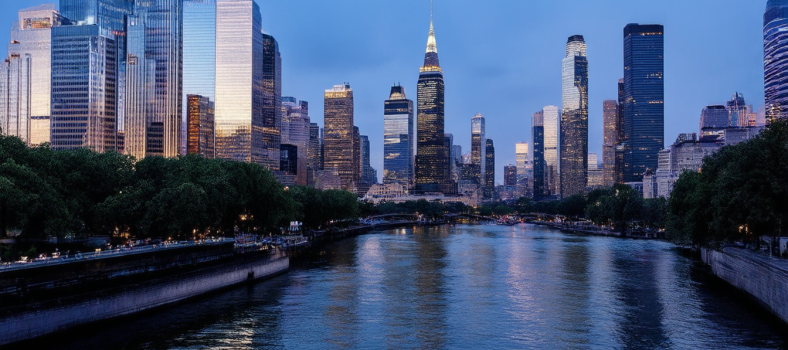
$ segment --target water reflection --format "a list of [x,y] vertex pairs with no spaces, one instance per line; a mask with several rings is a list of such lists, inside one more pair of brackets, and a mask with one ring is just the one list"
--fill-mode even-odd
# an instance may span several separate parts
[[360,349],[470,349],[561,348],[645,349],[660,348],[687,349],[715,349],[784,348],[788,345],[783,324],[776,322],[747,299],[711,277],[667,243],[567,235],[540,227],[522,225],[513,227],[491,226],[449,226],[391,231],[351,238],[326,247],[323,254],[293,264],[290,273],[251,286],[242,286],[177,306],[134,317],[85,327],[51,338],[20,345],[25,348],[86,349]]

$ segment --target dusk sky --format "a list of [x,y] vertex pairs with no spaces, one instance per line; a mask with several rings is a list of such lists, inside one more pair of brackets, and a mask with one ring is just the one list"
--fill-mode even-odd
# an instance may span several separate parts
[[[602,154],[602,100],[617,98],[617,80],[623,76],[623,28],[628,23],[657,23],[665,26],[665,145],[671,144],[680,132],[697,132],[700,113],[705,105],[725,103],[737,91],[743,93],[747,103],[759,109],[763,104],[763,54],[762,21],[766,0],[670,0],[648,1],[616,0],[484,1],[474,0],[435,0],[435,27],[438,49],[446,86],[446,129],[467,154],[470,150],[470,119],[477,112],[486,117],[487,137],[494,140],[496,148],[496,182],[502,182],[504,165],[515,163],[515,142],[531,140],[531,115],[546,105],[561,105],[561,66],[567,36],[583,34],[588,47],[589,75],[589,152]],[[401,82],[411,100],[416,100],[416,81],[424,56],[430,17],[430,0],[369,1],[355,0],[257,0],[262,10],[263,29],[278,39],[283,62],[283,95],[309,101],[311,120],[322,125],[323,91],[339,83],[350,82],[355,94],[355,122],[362,134],[369,135],[372,148],[372,165],[383,175],[383,101],[387,98],[392,84]],[[34,0],[1,0],[0,5],[0,39],[8,43],[9,31],[19,9],[47,2]]]

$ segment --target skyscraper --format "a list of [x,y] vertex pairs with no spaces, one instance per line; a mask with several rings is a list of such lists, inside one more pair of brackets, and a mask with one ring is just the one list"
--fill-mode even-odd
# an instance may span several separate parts
[[449,152],[445,147],[444,132],[444,85],[442,69],[440,67],[433,24],[431,20],[424,63],[420,70],[417,87],[417,154],[415,163],[416,179],[416,191],[421,193],[428,192],[435,192],[454,193],[450,181]]
[[187,95],[187,153],[200,155],[206,158],[215,158],[214,112],[214,104],[209,98],[198,95]]
[[310,123],[310,134],[309,138],[308,159],[308,168],[313,171],[317,171],[322,169],[322,142],[320,128],[317,123]]
[[486,168],[485,170],[486,152],[485,118],[480,114],[476,114],[471,120],[471,133],[472,137],[471,142],[471,167],[472,179],[477,183],[483,186],[485,185]]
[[545,160],[545,150],[544,143],[545,139],[544,124],[544,115],[543,111],[534,113],[532,120],[532,133],[533,155],[533,195],[534,199],[539,200],[544,197],[549,195],[549,188],[546,177],[547,166]]
[[[260,148],[260,158],[257,163],[265,166],[272,170],[277,170],[276,165],[276,155],[279,154],[279,146],[282,141],[280,133],[282,118],[282,111],[281,104],[282,100],[281,91],[282,84],[281,71],[281,56],[279,50],[278,43],[273,36],[266,34],[262,34],[263,42],[262,71],[262,123],[260,132],[262,137]],[[305,184],[305,179],[299,174],[297,181],[298,184]],[[304,149],[298,144],[300,155],[303,153]]]
[[368,136],[364,135],[360,135],[360,148],[361,152],[360,156],[361,164],[361,179],[359,183],[359,195],[364,195],[372,185],[377,183],[377,174],[375,170],[371,165],[370,146],[370,142]]
[[296,174],[296,185],[307,185],[308,150],[310,135],[310,127],[311,121],[308,112],[308,103],[305,101],[299,101],[294,97],[282,97],[281,126],[281,131],[276,133],[277,135],[281,134],[281,144],[289,144],[297,147],[297,157],[296,166],[297,172],[291,172],[291,174]]
[[324,96],[324,153],[324,169],[333,171],[340,176],[342,188],[351,189],[354,184],[355,149],[354,136],[354,108],[353,91],[348,83],[341,85],[336,85],[331,89],[326,90]]
[[504,186],[511,187],[515,187],[517,184],[517,167],[514,165],[509,164],[504,166]]
[[0,131],[6,135],[17,136],[29,145],[35,145],[50,142],[51,56],[51,28],[60,25],[60,17],[53,3],[24,9],[18,12],[19,21],[14,23],[11,32],[11,41],[8,47],[8,56],[4,61],[0,61]]
[[532,187],[531,180],[533,176],[533,167],[529,159],[529,142],[520,142],[515,145],[515,149],[517,177],[517,196],[529,196],[532,191]]
[[358,187],[357,187],[361,180],[362,166],[362,158],[361,154],[362,150],[360,130],[357,126],[353,126],[353,166],[352,164],[353,172],[353,178],[354,190],[351,186],[351,190],[358,192]]
[[624,139],[625,145],[624,162],[624,182],[640,182],[646,170],[656,171],[658,164],[658,153],[664,146],[664,31],[662,25],[651,25],[629,24],[624,29]]
[[618,103],[614,100],[605,100],[603,104],[603,185],[609,187],[616,183],[616,177],[615,173],[616,165],[616,145],[618,142]]
[[216,152],[217,158],[264,164],[262,152],[263,110],[263,39],[261,29],[261,17],[258,5],[252,0],[217,0],[216,9],[216,93],[215,112]]
[[731,100],[727,102],[727,109],[729,113],[730,127],[745,127],[750,126],[751,120],[751,109],[746,104],[743,94],[736,92],[733,96]]
[[543,108],[544,144],[545,174],[546,192],[548,196],[557,196],[560,192],[559,161],[558,149],[559,131],[559,108],[555,106],[547,106]]
[[[182,83],[184,100],[183,107],[184,124],[188,121],[189,102],[188,95],[198,95],[207,99],[213,105],[216,100],[215,95],[216,83],[215,79],[216,71],[216,0],[183,0],[183,79]],[[140,65],[144,66],[145,56],[134,55],[134,66]],[[140,39],[129,37],[128,46],[136,45]],[[134,113],[128,112],[126,118],[128,124]],[[131,101],[127,97],[127,111]],[[144,93],[149,89],[143,88],[139,93]],[[127,134],[127,140],[136,136]],[[132,68],[129,68],[127,74],[131,74]],[[144,112],[139,115],[144,118]],[[130,60],[129,67],[133,64]],[[132,54],[131,48],[128,54]]]
[[763,25],[764,49],[764,81],[766,112],[766,119],[785,118],[788,114],[788,74],[785,73],[788,68],[788,0],[769,0],[764,14]]
[[486,139],[485,146],[485,168],[483,189],[484,197],[490,199],[495,199],[495,153],[494,144],[492,139]]
[[413,101],[406,98],[405,89],[400,86],[396,85],[391,88],[390,98],[384,102],[384,165],[383,180],[384,184],[398,183],[411,188],[413,183],[414,159],[413,145],[414,139],[413,106]]
[[616,129],[617,127],[617,139],[615,147],[615,183],[620,184],[624,184],[625,167],[625,157],[627,141],[626,140],[627,135],[624,129],[624,108],[625,104],[624,81],[622,77],[618,82],[618,97],[617,120]]
[[569,37],[566,47],[566,56],[562,62],[562,92],[563,110],[561,118],[560,143],[560,169],[561,197],[567,197],[584,192],[586,188],[587,176],[588,138],[588,63],[586,55],[586,46],[582,34]]

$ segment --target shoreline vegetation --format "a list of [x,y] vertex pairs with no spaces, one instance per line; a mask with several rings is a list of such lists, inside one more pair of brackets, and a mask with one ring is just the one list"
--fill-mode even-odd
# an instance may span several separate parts
[[651,232],[681,246],[718,249],[726,245],[736,244],[757,250],[761,249],[763,237],[769,247],[782,233],[782,221],[788,222],[788,121],[779,120],[771,123],[761,135],[733,146],[727,146],[704,159],[702,170],[684,172],[676,183],[671,198],[645,199],[629,185],[619,185],[565,198],[559,201],[534,201],[526,197],[510,203],[489,203],[477,208],[422,200],[413,202],[373,204],[359,201],[351,192],[300,187],[284,188],[267,169],[255,164],[203,158],[193,155],[176,158],[149,157],[137,162],[131,157],[112,152],[96,153],[89,150],[54,151],[47,145],[31,148],[15,137],[0,136],[0,240],[11,231],[18,245],[0,245],[0,258],[4,262],[15,261],[23,256],[36,257],[37,246],[46,246],[46,242],[78,240],[94,236],[109,237],[115,246],[138,240],[186,240],[233,236],[239,233],[252,233],[266,236],[279,233],[291,221],[303,221],[304,230],[322,230],[334,223],[346,223],[364,217],[392,214],[420,214],[426,219],[440,220],[445,214],[496,217],[518,217],[528,220],[560,222],[562,226],[599,228],[599,232],[625,237],[633,233]]

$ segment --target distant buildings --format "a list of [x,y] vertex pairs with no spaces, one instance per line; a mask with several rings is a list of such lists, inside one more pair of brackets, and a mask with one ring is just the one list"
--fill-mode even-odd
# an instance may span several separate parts
[[485,182],[486,167],[486,146],[485,119],[481,114],[476,114],[471,120],[471,158],[469,166],[469,171],[471,174],[471,180],[476,182],[478,184],[484,186]]
[[604,186],[603,177],[603,168],[599,167],[598,159],[598,155],[595,153],[589,153],[588,156],[588,174],[587,187],[590,189],[600,188]]
[[287,144],[296,147],[296,172],[291,172],[290,170],[280,169],[296,176],[295,181],[296,185],[308,185],[308,150],[310,142],[310,127],[311,121],[308,112],[308,105],[307,101],[299,101],[294,97],[282,97],[280,104],[282,109],[279,114],[282,116],[281,121],[281,129],[275,133],[280,138],[280,144]]
[[546,189],[547,196],[560,196],[559,158],[558,152],[559,128],[559,108],[555,106],[545,106],[542,111],[543,118],[544,142],[545,175]]
[[515,165],[507,164],[509,165],[505,165],[503,169],[504,173],[504,186],[509,186],[513,187],[517,185],[517,169]]
[[215,158],[214,112],[214,103],[207,97],[199,95],[187,95],[187,153],[200,155],[205,158]]
[[566,46],[566,56],[562,62],[562,91],[563,111],[561,116],[560,133],[560,192],[563,198],[582,193],[586,190],[587,174],[588,134],[588,62],[586,56],[586,45],[582,34],[569,37]]
[[431,20],[424,63],[420,70],[417,86],[417,152],[415,162],[416,182],[415,186],[418,193],[439,193],[450,194],[456,192],[450,180],[449,150],[445,148],[444,121],[444,88],[443,73],[439,61],[433,24]]
[[624,96],[623,117],[624,173],[624,182],[635,182],[642,181],[643,174],[649,169],[653,171],[657,168],[659,151],[664,148],[664,32],[662,25],[651,25],[629,24],[624,29],[624,75],[623,88]]
[[516,176],[516,184],[515,184],[517,195],[521,197],[531,197],[533,190],[533,165],[529,158],[529,142],[520,142],[515,144]]
[[763,17],[764,61],[764,82],[766,113],[767,119],[784,118],[788,115],[788,75],[784,73],[788,67],[788,0],[769,0]]
[[365,195],[372,185],[377,184],[377,171],[371,166],[370,151],[370,142],[368,136],[364,135],[360,135],[360,153],[361,171],[360,180],[357,193],[361,196]]
[[399,183],[409,188],[413,187],[414,164],[414,118],[413,101],[406,98],[405,89],[398,85],[392,87],[389,99],[384,102],[384,161],[383,184]]

